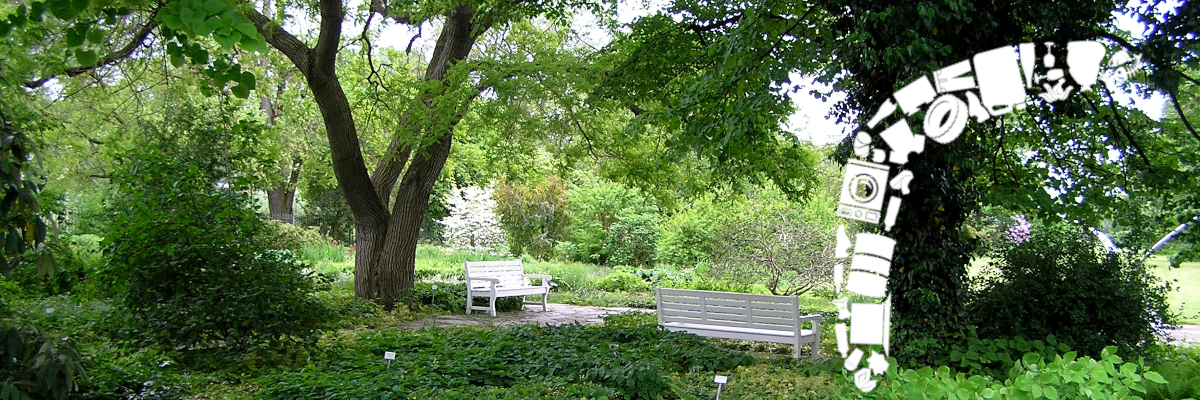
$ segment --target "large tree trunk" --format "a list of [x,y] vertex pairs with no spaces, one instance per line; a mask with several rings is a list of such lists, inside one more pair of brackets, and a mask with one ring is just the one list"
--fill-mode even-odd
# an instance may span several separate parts
[[[336,74],[335,67],[344,12],[340,0],[320,0],[321,26],[316,48],[310,48],[259,13],[248,15],[271,45],[289,58],[306,79],[323,118],[331,150],[333,169],[340,189],[352,211],[356,233],[355,292],[357,297],[373,299],[390,308],[405,289],[410,289],[414,282],[415,253],[420,225],[435,183],[444,167],[453,139],[453,129],[464,113],[460,110],[439,123],[420,127],[404,126],[399,128],[439,138],[431,146],[420,149],[407,148],[397,135],[374,174],[368,176],[349,103]],[[459,6],[446,13],[445,23],[424,78],[428,81],[444,81],[450,67],[468,56],[478,36],[488,25],[471,23],[476,11],[471,7]],[[388,210],[391,191],[403,170],[404,175],[397,192],[395,204]],[[403,117],[401,121],[417,121],[426,119]],[[424,98],[425,104],[432,105],[434,99]],[[464,110],[470,99],[461,105]]]
[[274,185],[271,189],[267,191],[269,214],[270,218],[280,220],[290,224],[294,224],[294,203],[296,191],[303,161],[301,157],[297,156],[292,159],[291,168],[281,168],[281,180]]

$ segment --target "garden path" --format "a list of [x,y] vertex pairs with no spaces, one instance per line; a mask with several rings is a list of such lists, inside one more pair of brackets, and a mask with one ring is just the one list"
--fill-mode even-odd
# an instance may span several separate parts
[[551,325],[567,324],[575,322],[586,324],[596,324],[603,323],[602,317],[606,315],[617,314],[633,311],[655,312],[654,310],[623,307],[603,307],[583,306],[549,303],[546,311],[542,311],[540,306],[526,306],[525,310],[514,312],[500,312],[493,318],[486,312],[480,312],[476,311],[469,315],[460,314],[439,316],[420,320],[400,325],[403,329],[420,329],[432,327],[467,326],[502,327],[528,324]]
[[1184,344],[1200,345],[1200,326],[1194,325],[1181,325],[1176,329],[1169,332],[1170,340],[1174,342],[1180,342]]
[[[470,315],[459,314],[451,315],[442,315],[411,322],[400,325],[401,329],[420,329],[434,327],[467,326],[504,327],[528,324],[551,325],[567,324],[575,322],[586,324],[603,324],[602,316],[637,311],[652,313],[655,310],[624,307],[605,307],[583,306],[551,303],[547,305],[547,311],[543,312],[539,306],[527,306],[524,311],[498,313],[494,318],[485,312],[474,312]],[[1200,345],[1200,325],[1180,325],[1176,330],[1170,331],[1170,341],[1182,344]]]

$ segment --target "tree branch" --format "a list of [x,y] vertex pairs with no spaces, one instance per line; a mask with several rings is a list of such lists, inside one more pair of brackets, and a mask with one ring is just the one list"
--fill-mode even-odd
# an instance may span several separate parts
[[307,76],[311,63],[310,61],[312,50],[309,46],[282,28],[279,24],[275,23],[268,17],[254,9],[244,15],[255,25],[260,34],[262,34],[268,43],[278,50],[294,64],[301,73]]
[[[154,19],[161,8],[156,7],[149,16],[146,23],[139,29],[135,33],[132,40],[119,50],[103,58],[92,65],[78,66],[66,69],[61,74],[71,77],[77,76],[102,67],[113,64],[129,57],[138,48],[143,45],[146,40],[153,29],[157,27],[159,23]],[[25,86],[32,89],[40,87],[50,80],[55,78],[58,74],[52,74],[36,80],[26,82]]]
[[387,5],[381,0],[371,0],[369,8],[369,12],[373,14],[378,14],[386,18],[391,19],[397,23],[408,25],[413,25],[412,15],[407,13],[392,13],[387,9]]

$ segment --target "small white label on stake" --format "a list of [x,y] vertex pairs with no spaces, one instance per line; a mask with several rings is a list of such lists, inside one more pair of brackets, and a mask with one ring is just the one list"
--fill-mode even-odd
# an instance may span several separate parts
[[726,384],[727,382],[727,377],[718,375],[716,376],[715,377],[714,382],[720,384]]
[[384,354],[384,358],[387,360],[394,360],[396,355],[396,353],[392,352],[385,352]]

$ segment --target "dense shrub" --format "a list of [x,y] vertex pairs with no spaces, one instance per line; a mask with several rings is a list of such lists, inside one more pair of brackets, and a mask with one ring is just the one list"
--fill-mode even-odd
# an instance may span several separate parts
[[606,265],[651,266],[655,260],[656,245],[659,234],[658,219],[654,214],[632,214],[620,218],[617,222],[610,226],[603,252],[608,255]]
[[661,222],[660,227],[661,231],[657,242],[656,257],[657,263],[684,267],[688,267],[706,263],[711,260],[714,251],[712,247],[716,240],[715,234],[720,223],[719,218],[711,208],[707,207],[705,202],[698,201]]
[[612,292],[645,292],[651,289],[650,283],[638,276],[628,272],[616,272],[603,277],[596,280],[594,284],[596,289]]
[[311,247],[329,244],[330,240],[320,233],[316,227],[304,227],[286,223],[278,220],[268,220],[263,234],[267,247],[273,249],[283,249],[298,253],[305,247]]
[[655,209],[640,192],[616,183],[600,180],[594,177],[583,177],[580,183],[568,190],[567,195],[571,205],[568,209],[568,216],[572,222],[568,235],[568,240],[572,245],[567,248],[556,248],[556,251],[569,250],[566,256],[570,260],[603,265],[608,265],[611,252],[619,242],[609,245],[610,228],[620,220],[630,218],[634,215],[653,213]]
[[1107,346],[1115,346],[1127,354],[1141,354],[1172,319],[1166,299],[1169,287],[1149,273],[1138,255],[1104,252],[1093,235],[1080,227],[1064,224],[1052,224],[1035,230],[1026,241],[1002,244],[989,266],[995,273],[985,272],[968,299],[968,311],[982,338],[1005,338],[1019,336],[1037,338],[1051,335],[1084,354],[1096,356]]
[[20,323],[10,325],[13,321],[4,321],[6,326],[0,327],[0,372],[0,393],[9,398],[29,398],[29,395],[54,399],[66,399],[69,392],[76,391],[83,372],[81,355],[65,340],[45,333],[40,329],[32,325]]
[[110,175],[118,190],[110,202],[113,219],[104,241],[108,265],[105,275],[114,286],[125,290],[124,303],[133,315],[133,324],[152,341],[173,346],[205,347],[223,344],[227,349],[242,350],[259,343],[272,343],[311,336],[327,317],[323,306],[311,295],[319,288],[312,277],[301,272],[305,267],[288,250],[268,250],[266,225],[256,216],[248,189],[254,186],[257,167],[271,164],[260,152],[263,147],[258,141],[261,124],[229,120],[234,110],[223,110],[213,118],[187,105],[172,111],[164,125],[145,125],[145,132],[119,160],[119,167]]
[[[22,287],[25,293],[31,295],[55,295],[70,292],[78,285],[95,278],[102,262],[99,246],[100,238],[94,235],[82,235],[62,234],[46,238],[45,249],[52,253],[55,260],[56,268],[33,268],[17,269],[9,278]],[[35,253],[27,253],[23,258],[30,264],[35,264],[39,255]]]
[[554,256],[556,245],[567,238],[567,232],[570,222],[567,212],[570,203],[566,195],[567,185],[564,180],[556,176],[549,176],[546,181],[531,187],[523,187],[514,183],[504,182],[497,186],[495,193],[497,206],[496,210],[507,234],[510,252],[515,255],[529,254],[539,259],[548,259]]

